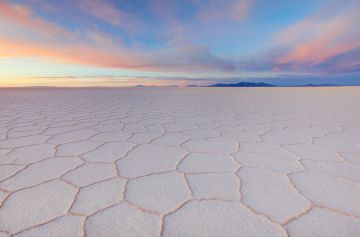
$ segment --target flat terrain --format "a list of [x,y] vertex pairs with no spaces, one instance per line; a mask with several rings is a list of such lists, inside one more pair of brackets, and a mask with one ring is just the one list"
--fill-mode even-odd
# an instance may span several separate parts
[[360,87],[331,87],[325,88],[147,88],[111,89],[0,89],[0,236],[107,236],[182,236],[186,237],[235,236],[291,236],[295,237],[360,236]]

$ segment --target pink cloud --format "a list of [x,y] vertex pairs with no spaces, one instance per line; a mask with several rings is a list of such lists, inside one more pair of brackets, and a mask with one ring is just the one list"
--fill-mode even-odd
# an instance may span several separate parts
[[85,30],[85,38],[86,38],[91,42],[98,46],[107,47],[118,47],[122,45],[122,41],[120,38],[116,38],[108,34],[95,30]]
[[55,25],[36,17],[28,7],[24,5],[16,4],[11,4],[6,1],[0,1],[0,19],[8,19],[19,26],[29,29],[42,35],[48,37],[60,36],[65,38],[69,38],[73,37],[73,34],[64,30],[60,28]]
[[[360,49],[360,28],[354,28],[354,22],[360,22],[360,4],[356,3],[345,7],[345,8],[333,15],[330,13],[325,17],[312,16],[296,24],[291,26],[278,34],[276,39],[277,43],[283,47],[290,49],[276,59],[277,62],[276,69],[288,68],[297,69],[315,68],[320,65],[325,64],[337,56]],[[345,67],[347,64],[340,64]]]
[[164,50],[153,52],[147,51],[132,51],[117,47],[111,47],[106,50],[102,48],[87,44],[46,44],[39,42],[17,39],[6,38],[2,37],[0,40],[0,57],[8,58],[11,57],[36,57],[51,60],[58,62],[71,64],[88,65],[102,67],[113,68],[130,69],[144,71],[172,71],[177,72],[200,71],[205,69],[214,71],[221,70],[232,70],[232,64],[223,61],[215,57],[205,48],[192,47],[186,48],[180,48],[169,50]]

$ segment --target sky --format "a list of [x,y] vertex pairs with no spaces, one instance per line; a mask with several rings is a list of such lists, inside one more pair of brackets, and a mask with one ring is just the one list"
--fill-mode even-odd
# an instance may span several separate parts
[[360,85],[360,0],[304,0],[300,1],[278,0],[267,1],[261,0],[74,0],[0,0],[0,87],[52,86],[69,87],[111,87],[144,85],[149,86],[180,86],[199,85],[203,86],[215,83],[231,83],[243,81],[266,82],[282,85],[320,84]]

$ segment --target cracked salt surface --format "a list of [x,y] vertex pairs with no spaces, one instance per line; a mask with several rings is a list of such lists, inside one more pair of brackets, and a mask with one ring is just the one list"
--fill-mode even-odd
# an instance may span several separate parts
[[0,89],[0,167],[0,236],[216,236],[337,236],[346,237],[360,236],[360,110],[360,88],[177,88],[84,89]]

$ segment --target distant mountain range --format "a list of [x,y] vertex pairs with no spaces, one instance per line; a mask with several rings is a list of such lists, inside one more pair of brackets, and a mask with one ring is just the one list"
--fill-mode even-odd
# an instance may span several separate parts
[[342,85],[328,84],[307,84],[303,85],[297,85],[297,87],[327,87],[336,86],[340,86]]
[[210,87],[276,87],[276,85],[266,83],[262,82],[257,83],[255,82],[238,82],[240,83],[235,83],[227,84],[219,83],[207,86]]
[[325,87],[334,86],[338,86],[340,85],[328,84],[307,84],[303,85],[285,86],[281,86],[267,83],[263,82],[240,82],[238,83],[228,83],[230,84],[219,83],[206,86],[209,87]]

